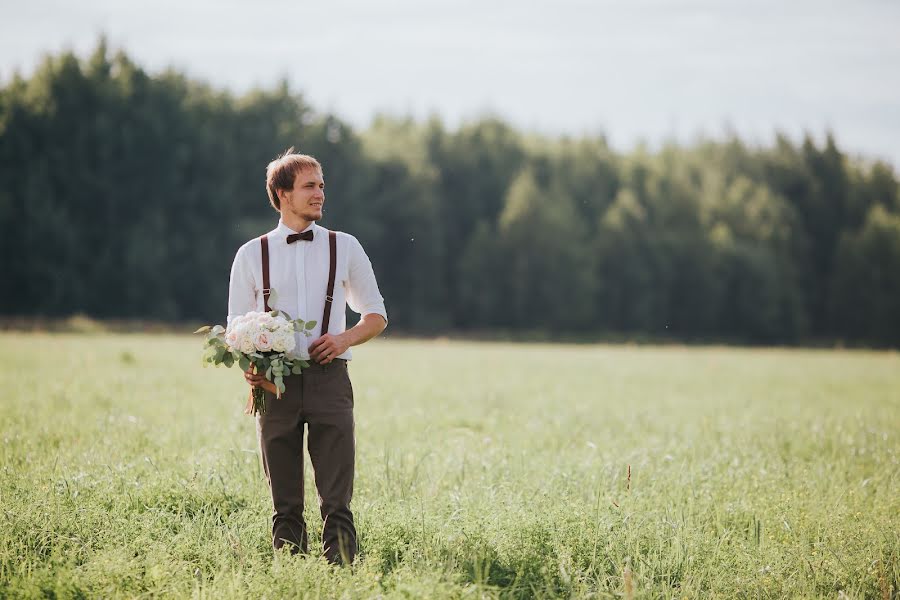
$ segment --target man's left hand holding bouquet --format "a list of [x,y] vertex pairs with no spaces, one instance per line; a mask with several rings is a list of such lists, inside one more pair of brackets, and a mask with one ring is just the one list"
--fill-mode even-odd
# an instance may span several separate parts
[[278,392],[273,381],[267,380],[264,374],[256,374],[254,371],[254,367],[251,366],[248,370],[244,372],[244,376],[247,383],[253,387],[257,387],[269,392],[272,394],[277,395]]

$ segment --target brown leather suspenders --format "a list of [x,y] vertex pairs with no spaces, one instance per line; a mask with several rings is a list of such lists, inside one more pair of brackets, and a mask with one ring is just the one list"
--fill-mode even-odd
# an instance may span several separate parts
[[329,231],[330,262],[329,271],[329,276],[325,300],[323,316],[321,323],[320,336],[328,333],[333,297],[336,269],[336,233],[333,231]]
[[270,309],[268,302],[271,293],[269,274],[269,258],[267,234],[260,237],[261,244],[262,262],[262,275],[264,307],[264,311],[269,313]]
[[[325,300],[324,312],[321,322],[321,335],[327,334],[330,321],[336,272],[336,233],[333,231],[329,231],[329,252],[330,256],[329,275]],[[263,297],[264,301],[264,310],[267,312],[271,310],[268,303],[271,291],[270,285],[269,266],[269,256],[267,235],[263,235],[260,239],[261,244]]]

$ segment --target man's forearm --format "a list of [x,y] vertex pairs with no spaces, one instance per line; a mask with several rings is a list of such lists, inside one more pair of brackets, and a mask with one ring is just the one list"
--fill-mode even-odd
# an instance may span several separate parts
[[344,334],[350,346],[355,346],[368,341],[382,332],[386,327],[386,322],[381,315],[374,313],[369,313],[362,316],[359,322],[352,328],[344,332]]

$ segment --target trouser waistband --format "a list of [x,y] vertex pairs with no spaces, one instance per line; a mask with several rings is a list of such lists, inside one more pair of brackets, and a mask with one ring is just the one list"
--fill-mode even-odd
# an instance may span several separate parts
[[348,363],[346,359],[335,358],[329,363],[324,365],[317,363],[311,359],[305,359],[309,363],[309,367],[303,368],[303,371],[325,371],[336,368],[346,368]]

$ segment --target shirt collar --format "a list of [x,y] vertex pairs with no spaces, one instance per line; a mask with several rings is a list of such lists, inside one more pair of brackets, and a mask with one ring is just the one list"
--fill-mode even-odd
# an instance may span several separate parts
[[300,233],[310,230],[312,230],[314,234],[314,239],[317,234],[316,229],[320,227],[314,222],[310,224],[307,228],[300,232],[296,232],[285,224],[282,219],[279,219],[278,225],[273,233],[277,233],[286,238],[289,234]]

